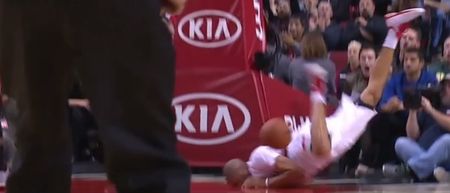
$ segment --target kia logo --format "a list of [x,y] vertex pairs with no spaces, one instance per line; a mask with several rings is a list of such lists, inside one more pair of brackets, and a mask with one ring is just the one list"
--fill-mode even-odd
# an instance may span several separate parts
[[176,116],[175,131],[176,131],[178,140],[185,143],[196,145],[214,145],[226,143],[235,140],[244,134],[248,129],[251,122],[250,112],[245,105],[236,99],[222,94],[210,93],[189,93],[175,98],[172,103],[173,104]]
[[178,25],[178,33],[181,39],[191,45],[202,48],[216,48],[225,46],[231,44],[237,40],[240,36],[242,32],[242,26],[239,20],[233,15],[229,13],[223,11],[217,10],[201,10],[189,14],[183,17],[180,21]]

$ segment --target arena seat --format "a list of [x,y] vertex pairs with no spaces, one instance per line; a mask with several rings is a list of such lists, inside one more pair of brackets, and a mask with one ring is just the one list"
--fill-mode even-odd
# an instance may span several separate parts
[[330,52],[330,58],[336,65],[336,71],[338,72],[342,70],[346,67],[347,63],[347,51],[334,51]]
[[333,51],[331,52],[330,53],[330,59],[335,63],[336,67],[336,85],[339,85],[339,75],[342,70],[346,67],[347,63],[347,52],[345,51]]

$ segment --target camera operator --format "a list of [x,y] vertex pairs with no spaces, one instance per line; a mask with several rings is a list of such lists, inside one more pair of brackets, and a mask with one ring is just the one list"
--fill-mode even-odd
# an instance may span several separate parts
[[441,83],[440,92],[435,92],[440,96],[436,98],[440,101],[440,105],[432,105],[433,101],[431,102],[426,98],[433,98],[429,96],[422,97],[418,108],[409,109],[409,113],[406,130],[407,137],[402,137],[397,140],[395,146],[396,153],[406,165],[385,165],[382,170],[386,176],[396,177],[405,176],[412,176],[417,177],[420,181],[426,180],[435,173],[435,179],[442,180],[443,174],[438,172],[433,172],[437,166],[443,166],[449,169],[450,163],[450,134],[448,134],[450,131],[450,74],[447,74],[445,78]]
[[379,105],[380,111],[368,124],[365,136],[369,142],[362,145],[362,152],[360,162],[355,172],[355,176],[364,176],[370,174],[372,169],[379,169],[385,163],[396,161],[397,157],[393,147],[398,137],[406,136],[405,130],[407,119],[407,113],[404,109],[404,90],[407,88],[419,89],[437,85],[436,77],[431,73],[424,69],[425,63],[423,55],[420,49],[408,48],[405,52],[403,71],[393,74],[391,78],[388,82],[384,90],[382,98]]

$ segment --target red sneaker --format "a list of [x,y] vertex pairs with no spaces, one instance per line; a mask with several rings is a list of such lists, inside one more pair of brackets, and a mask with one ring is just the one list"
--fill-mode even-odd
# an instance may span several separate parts
[[402,11],[398,12],[389,13],[385,15],[386,24],[389,28],[393,29],[397,32],[397,36],[400,40],[402,34],[405,29],[409,27],[409,22],[422,15],[425,13],[425,9],[421,8],[413,8],[409,9],[406,9]]
[[410,8],[412,9],[407,9],[399,12],[395,12],[389,13],[385,15],[386,24],[389,28],[390,27],[396,28],[405,23],[409,22],[425,13],[425,9],[421,8]]

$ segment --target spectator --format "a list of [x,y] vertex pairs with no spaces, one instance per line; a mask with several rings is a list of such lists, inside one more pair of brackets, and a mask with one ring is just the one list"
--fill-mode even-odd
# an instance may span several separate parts
[[[377,53],[374,47],[370,45],[363,45],[360,51],[359,58],[359,63],[361,67],[349,74],[345,80],[348,87],[346,94],[351,95],[353,100],[357,100],[364,89],[367,87],[370,74],[372,68],[375,64],[377,56]],[[357,167],[361,150],[361,142],[358,142],[343,156],[339,163],[340,170],[346,173],[351,175],[351,171],[353,171]]]
[[381,110],[384,112],[395,112],[403,109],[402,101],[403,99],[403,91],[407,88],[421,88],[437,84],[436,77],[425,69],[424,68],[424,59],[419,49],[409,48],[404,51],[404,64],[403,71],[399,73],[393,75],[391,79],[388,83],[384,91],[382,99],[380,103]]
[[378,48],[382,45],[385,35],[386,36],[388,29],[386,25],[385,20],[383,16],[375,15],[375,5],[373,0],[360,0],[359,5],[359,17],[355,19],[355,21],[351,23],[345,28],[345,32],[343,34],[343,40],[348,41],[356,39],[362,42],[369,42],[374,45]]
[[269,21],[272,21],[275,16],[277,13],[276,9],[277,5],[276,4],[276,0],[265,0],[263,1],[265,10],[266,16]]
[[388,11],[390,7],[391,9],[392,1],[390,0],[373,0],[376,8],[375,11],[375,15],[384,16]]
[[287,31],[289,23],[289,19],[292,13],[291,11],[290,2],[289,0],[277,0],[275,1],[276,9],[276,13],[274,17],[273,16],[273,20],[269,21],[270,25],[272,25],[280,32]]
[[394,149],[394,145],[397,138],[406,135],[405,129],[407,118],[407,114],[404,110],[403,102],[405,88],[411,88],[418,89],[436,85],[437,81],[434,75],[423,69],[424,65],[424,58],[419,49],[409,48],[404,51],[405,64],[404,62],[404,70],[393,75],[387,84],[380,102],[380,108],[381,112],[372,119],[368,125],[367,130],[362,140],[362,152],[359,166],[355,172],[356,176],[363,176],[371,173],[373,168],[379,168],[385,163],[396,160],[397,158]]
[[290,69],[291,64],[293,61],[293,59],[283,54],[279,54],[275,56],[275,61],[273,69],[273,74],[272,72],[273,77],[281,81],[286,84],[291,85],[292,85],[292,83],[289,71]]
[[[322,32],[328,50],[337,50],[338,48],[342,48],[341,42],[341,28],[338,24],[333,21],[332,22],[333,13],[331,5],[329,1],[325,0],[321,0],[318,5],[318,17],[316,22],[310,23],[310,30],[318,30]],[[348,46],[347,45],[346,43],[344,47]]]
[[354,14],[354,8],[358,6],[359,0],[331,0],[332,8],[333,6],[334,19],[337,23],[346,22],[353,18]]
[[443,53],[441,58],[439,62],[433,64],[428,67],[429,71],[434,73],[439,82],[440,81],[443,80],[444,76],[449,73],[450,73],[450,36],[446,38],[442,47],[443,47]]
[[347,80],[351,86],[352,90],[351,91],[351,98],[355,100],[357,100],[359,97],[362,91],[367,87],[368,81],[371,71],[371,70],[375,64],[377,56],[377,53],[374,47],[369,45],[366,45],[361,49],[359,59],[360,66],[360,70],[355,72],[347,78]]
[[[291,14],[298,15],[299,15],[303,18],[305,18],[308,16],[307,1],[308,0],[289,0],[291,12]],[[270,18],[272,19],[273,17],[277,15],[277,0],[264,0],[264,6],[266,9]]]
[[308,13],[312,13],[310,12],[318,7],[318,4],[319,0],[305,0],[306,6],[306,10],[307,8]]
[[306,3],[307,0],[290,0],[291,4],[292,14],[298,15],[302,17],[300,18],[306,18],[308,15],[308,11]]
[[393,63],[393,68],[394,72],[396,72],[401,71],[399,70],[403,68],[403,63],[404,53],[406,49],[410,48],[414,48],[418,49],[421,48],[421,39],[422,35],[420,29],[412,26],[412,27],[407,28],[404,32],[400,40],[399,49],[396,55],[397,58],[395,58],[396,60],[394,64]]
[[450,11],[450,1],[448,0],[442,0],[438,1],[432,0],[424,0],[424,4],[428,7],[435,9],[434,13],[432,17],[433,29],[433,34],[434,36],[431,43],[432,48],[436,48],[440,44],[442,37],[444,37],[449,34],[449,30],[450,25],[449,21],[449,17],[448,15]]
[[319,17],[320,18],[324,18],[326,22],[331,22],[331,20],[333,16],[333,12],[331,4],[328,0],[321,0],[318,5]]
[[361,48],[361,43],[357,41],[353,41],[349,43],[347,51],[347,56],[348,60],[347,65],[340,73],[339,77],[340,77],[339,85],[339,89],[338,96],[339,96],[343,93],[350,95],[352,89],[350,85],[347,81],[347,78],[350,74],[358,72],[360,70],[359,57],[360,52]]
[[308,18],[308,31],[314,31],[318,29],[317,25],[319,18],[318,13],[318,9],[316,8],[314,8],[310,10]]
[[292,58],[299,57],[301,54],[301,41],[303,37],[305,30],[304,23],[300,16],[296,15],[297,16],[291,16],[290,20],[289,21],[288,31],[284,32],[282,32],[281,37],[281,38],[283,42],[283,47],[284,47],[286,51],[285,53],[289,56],[294,57]]
[[322,68],[326,69],[328,73],[327,88],[327,99],[329,99],[331,104],[336,101],[336,89],[335,82],[336,70],[335,65],[328,57],[327,49],[323,38],[320,32],[310,32],[304,35],[302,42],[302,58],[295,59],[290,65],[289,68],[290,82],[293,87],[306,93],[309,94],[310,90],[310,82],[307,77],[306,66],[316,63],[320,65]]
[[[441,96],[441,107],[434,108],[428,99],[424,98],[422,100],[422,112],[418,112],[418,110],[410,110],[406,129],[407,137],[400,138],[396,141],[395,148],[397,154],[407,166],[408,170],[403,166],[389,165],[385,165],[383,170],[386,176],[402,176],[409,172],[409,171],[421,181],[425,180],[432,175],[437,166],[442,166],[446,167],[450,166],[450,159],[449,155],[450,149],[450,134],[447,133],[450,131],[450,82],[450,73],[442,83]],[[437,175],[436,179],[440,179]]]

